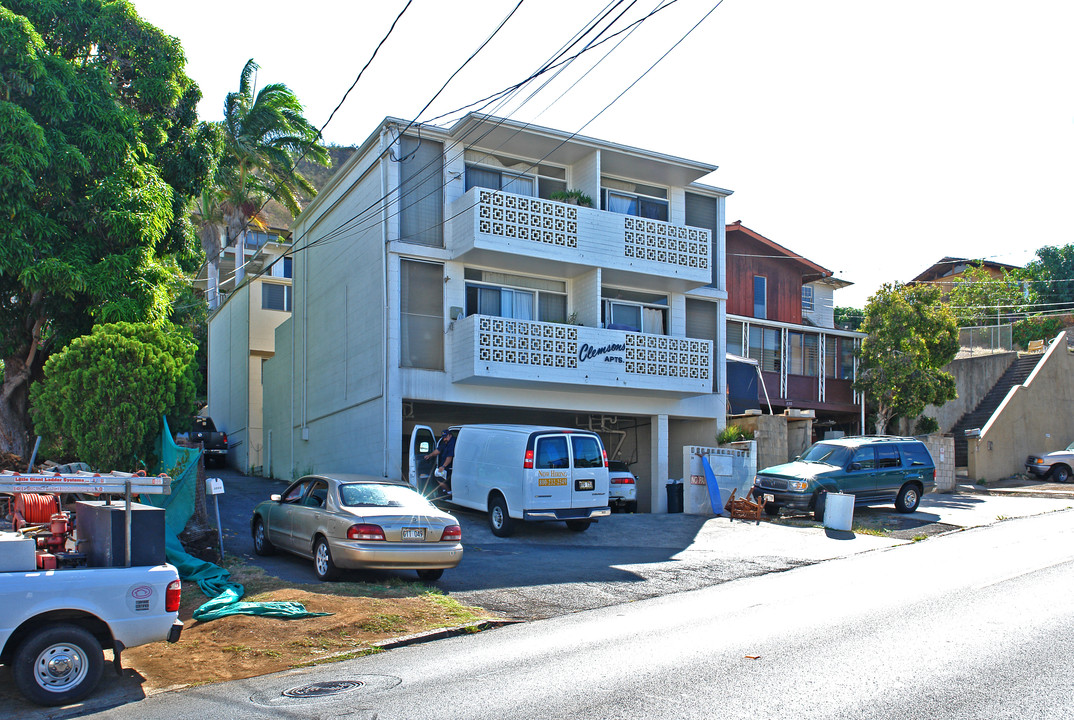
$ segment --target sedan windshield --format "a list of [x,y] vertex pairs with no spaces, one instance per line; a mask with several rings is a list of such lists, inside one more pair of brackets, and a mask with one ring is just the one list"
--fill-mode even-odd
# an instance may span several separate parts
[[800,457],[801,461],[823,463],[840,467],[845,465],[849,457],[849,450],[846,446],[824,443],[815,443]]
[[359,507],[407,507],[428,508],[432,506],[425,498],[410,488],[396,485],[355,483],[348,483],[340,486],[340,494],[341,502],[344,506]]

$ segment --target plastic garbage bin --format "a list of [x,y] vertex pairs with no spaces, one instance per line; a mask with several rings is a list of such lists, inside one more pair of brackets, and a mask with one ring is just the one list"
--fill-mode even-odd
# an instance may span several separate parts
[[667,495],[668,513],[682,513],[684,506],[683,484],[676,482],[670,482],[666,485]]

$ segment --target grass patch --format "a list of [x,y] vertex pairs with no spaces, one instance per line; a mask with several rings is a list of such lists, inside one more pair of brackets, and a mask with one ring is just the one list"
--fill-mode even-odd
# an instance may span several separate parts
[[890,537],[891,530],[883,526],[877,527],[873,527],[862,525],[852,525],[852,533],[859,534],[881,537]]

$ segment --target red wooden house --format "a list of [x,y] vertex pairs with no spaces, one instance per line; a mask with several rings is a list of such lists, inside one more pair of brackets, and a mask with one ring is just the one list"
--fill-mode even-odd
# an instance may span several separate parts
[[762,411],[779,413],[787,409],[814,410],[818,432],[833,428],[849,434],[861,432],[862,399],[851,387],[856,371],[855,351],[864,334],[834,328],[834,291],[852,283],[832,277],[834,273],[737,222],[726,225],[727,311],[727,352],[757,361],[764,384],[759,399]]

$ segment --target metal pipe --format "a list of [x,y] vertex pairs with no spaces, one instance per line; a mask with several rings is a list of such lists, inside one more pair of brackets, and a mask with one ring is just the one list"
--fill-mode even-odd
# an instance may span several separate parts
[[36,439],[27,470],[28,473],[33,473],[33,468],[34,462],[42,439],[39,434]]

